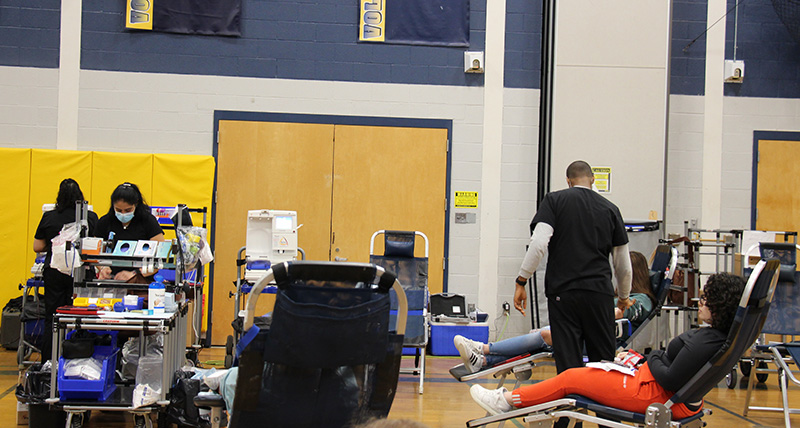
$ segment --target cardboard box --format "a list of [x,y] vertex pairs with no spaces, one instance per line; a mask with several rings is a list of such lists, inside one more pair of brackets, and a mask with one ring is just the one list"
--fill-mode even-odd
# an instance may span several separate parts
[[458,352],[453,344],[453,336],[460,335],[470,339],[486,343],[488,342],[489,334],[489,327],[488,322],[479,323],[475,322],[468,323],[463,324],[451,323],[431,322],[431,353],[436,356],[459,356]]
[[16,418],[17,425],[23,425],[28,426],[29,422],[28,404],[17,401]]

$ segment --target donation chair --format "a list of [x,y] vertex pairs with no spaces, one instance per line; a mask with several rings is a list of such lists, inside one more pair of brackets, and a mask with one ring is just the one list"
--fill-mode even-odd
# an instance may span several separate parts
[[[229,427],[288,427],[307,428],[324,426],[332,428],[349,427],[374,418],[385,418],[388,414],[396,392],[406,319],[407,303],[404,291],[394,275],[373,264],[294,261],[273,265],[255,285],[248,297],[243,327],[245,332],[237,346],[239,366]],[[254,316],[257,300],[263,289],[274,280],[277,285],[276,301],[269,328],[260,328]],[[212,407],[212,428],[218,428],[223,402],[221,395],[199,396],[193,400],[197,406]],[[395,291],[399,307],[396,334],[389,331],[390,289]]]
[[[423,394],[425,371],[425,357],[426,349],[429,339],[429,319],[427,310],[430,299],[428,285],[428,268],[429,242],[427,237],[424,233],[417,231],[397,231],[379,230],[372,235],[370,243],[370,263],[383,267],[387,271],[394,273],[404,289],[408,303],[408,314],[404,338],[403,346],[414,350],[414,367],[401,367],[400,373],[415,375],[419,376],[418,394]],[[397,303],[396,295],[390,291],[391,304],[390,325],[396,325]],[[415,239],[417,235],[424,239],[424,257],[415,257]],[[375,238],[382,234],[384,235],[384,255],[375,255]]]
[[[654,306],[645,320],[636,327],[629,337],[618,339],[617,351],[637,347],[643,352],[645,345],[653,345],[653,342],[658,342],[659,324],[656,318],[661,316],[661,309],[667,299],[674,274],[676,270],[678,258],[678,252],[673,246],[661,244],[657,247],[650,270],[651,287],[656,298]],[[652,340],[652,336],[656,336],[656,341]],[[645,344],[639,346],[640,342]]]
[[[571,423],[583,421],[614,428],[627,428],[644,425],[657,428],[674,428],[683,427],[698,428],[704,426],[702,417],[711,413],[710,409],[703,409],[695,415],[679,420],[673,420],[670,409],[674,404],[681,403],[688,397],[704,396],[720,382],[730,371],[746,348],[750,347],[760,333],[768,312],[775,288],[779,266],[778,260],[760,261],[756,266],[746,285],[725,344],[690,380],[665,403],[652,403],[645,414],[638,413],[602,405],[587,398],[577,395],[572,395],[553,401],[496,415],[468,421],[467,427],[476,427],[520,417],[530,427],[544,427],[562,417],[569,418]],[[591,410],[594,416],[588,414]]]
[[[677,263],[678,254],[674,247],[667,245],[658,245],[651,268],[651,284],[657,299],[656,305],[645,320],[635,329],[631,333],[631,323],[626,319],[616,320],[616,334],[618,342],[617,351],[629,348],[636,338],[660,312],[660,308],[666,300]],[[519,387],[521,383],[531,378],[532,369],[536,367],[537,361],[552,358],[552,352],[541,352],[533,355],[529,354],[520,355],[493,366],[471,374],[462,363],[450,369],[450,374],[459,381],[465,382],[484,377],[492,376],[499,379],[496,388],[503,387],[506,377],[513,373],[516,380],[513,389]]]
[[[749,378],[743,415],[747,416],[749,411],[783,412],[786,428],[791,427],[789,414],[800,414],[800,409],[790,409],[788,402],[788,379],[798,386],[800,383],[789,365],[793,365],[796,373],[800,356],[800,342],[756,344],[748,357],[744,357],[740,363],[743,374]],[[796,243],[761,242],[759,246],[761,258],[779,258],[781,265],[774,298],[761,333],[785,336],[800,336],[800,294],[797,289],[800,277],[796,268]],[[760,383],[765,381],[769,373],[778,373],[782,402],[782,407],[750,406],[752,391],[757,379]],[[770,369],[768,363],[774,364],[777,369]],[[730,374],[734,377],[735,368]]]

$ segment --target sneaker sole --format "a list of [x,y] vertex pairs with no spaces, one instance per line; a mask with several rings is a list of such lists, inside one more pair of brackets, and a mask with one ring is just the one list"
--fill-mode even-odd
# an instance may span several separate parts
[[500,414],[498,411],[490,407],[484,403],[476,396],[477,394],[478,393],[474,392],[478,390],[474,388],[470,388],[470,394],[473,400],[482,408],[492,416]]

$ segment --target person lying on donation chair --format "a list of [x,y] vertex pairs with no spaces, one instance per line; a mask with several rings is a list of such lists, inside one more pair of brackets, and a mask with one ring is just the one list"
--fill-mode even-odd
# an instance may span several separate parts
[[[485,410],[494,415],[559,399],[571,394],[578,394],[602,404],[633,412],[642,413],[654,402],[665,403],[718,351],[725,342],[734,318],[745,284],[742,278],[728,273],[720,273],[709,276],[698,305],[698,320],[709,325],[687,331],[671,341],[665,350],[655,350],[637,362],[625,351],[617,355],[616,362],[634,360],[635,369],[633,375],[618,371],[587,367],[569,369],[554,377],[532,385],[527,385],[510,392],[503,388],[490,390],[474,384],[470,390],[471,397]],[[687,418],[701,411],[703,404],[703,397],[692,397],[684,403],[678,403],[671,408],[674,418]]]
[[[472,373],[480,370],[484,367],[490,367],[516,356],[541,352],[547,352],[551,349],[552,343],[549,326],[540,329],[536,329],[527,334],[495,342],[486,344],[468,339],[460,335],[454,336],[454,344],[466,367]],[[655,298],[651,286],[647,261],[644,255],[639,252],[631,251],[630,255],[633,273],[632,286],[630,297],[633,304],[623,312],[616,305],[618,300],[614,301],[615,319],[625,318],[629,320],[634,329],[647,318],[654,306]]]

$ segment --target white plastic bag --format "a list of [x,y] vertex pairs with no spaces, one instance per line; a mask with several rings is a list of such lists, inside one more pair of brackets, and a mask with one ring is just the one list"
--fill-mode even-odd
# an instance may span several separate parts
[[161,395],[162,385],[163,356],[159,354],[150,353],[139,358],[138,368],[136,375],[136,385],[133,394],[133,408],[137,408],[155,403],[157,402]]
[[[80,225],[78,222],[70,223],[64,225],[59,235],[52,239],[51,244],[51,257],[50,266],[71,277],[75,268],[82,266],[82,261],[79,253],[72,244],[80,238]],[[69,244],[69,249],[66,248]]]
[[78,378],[90,380],[99,380],[102,373],[102,361],[95,358],[78,358],[76,359],[66,359],[64,365],[64,376],[67,378]]

